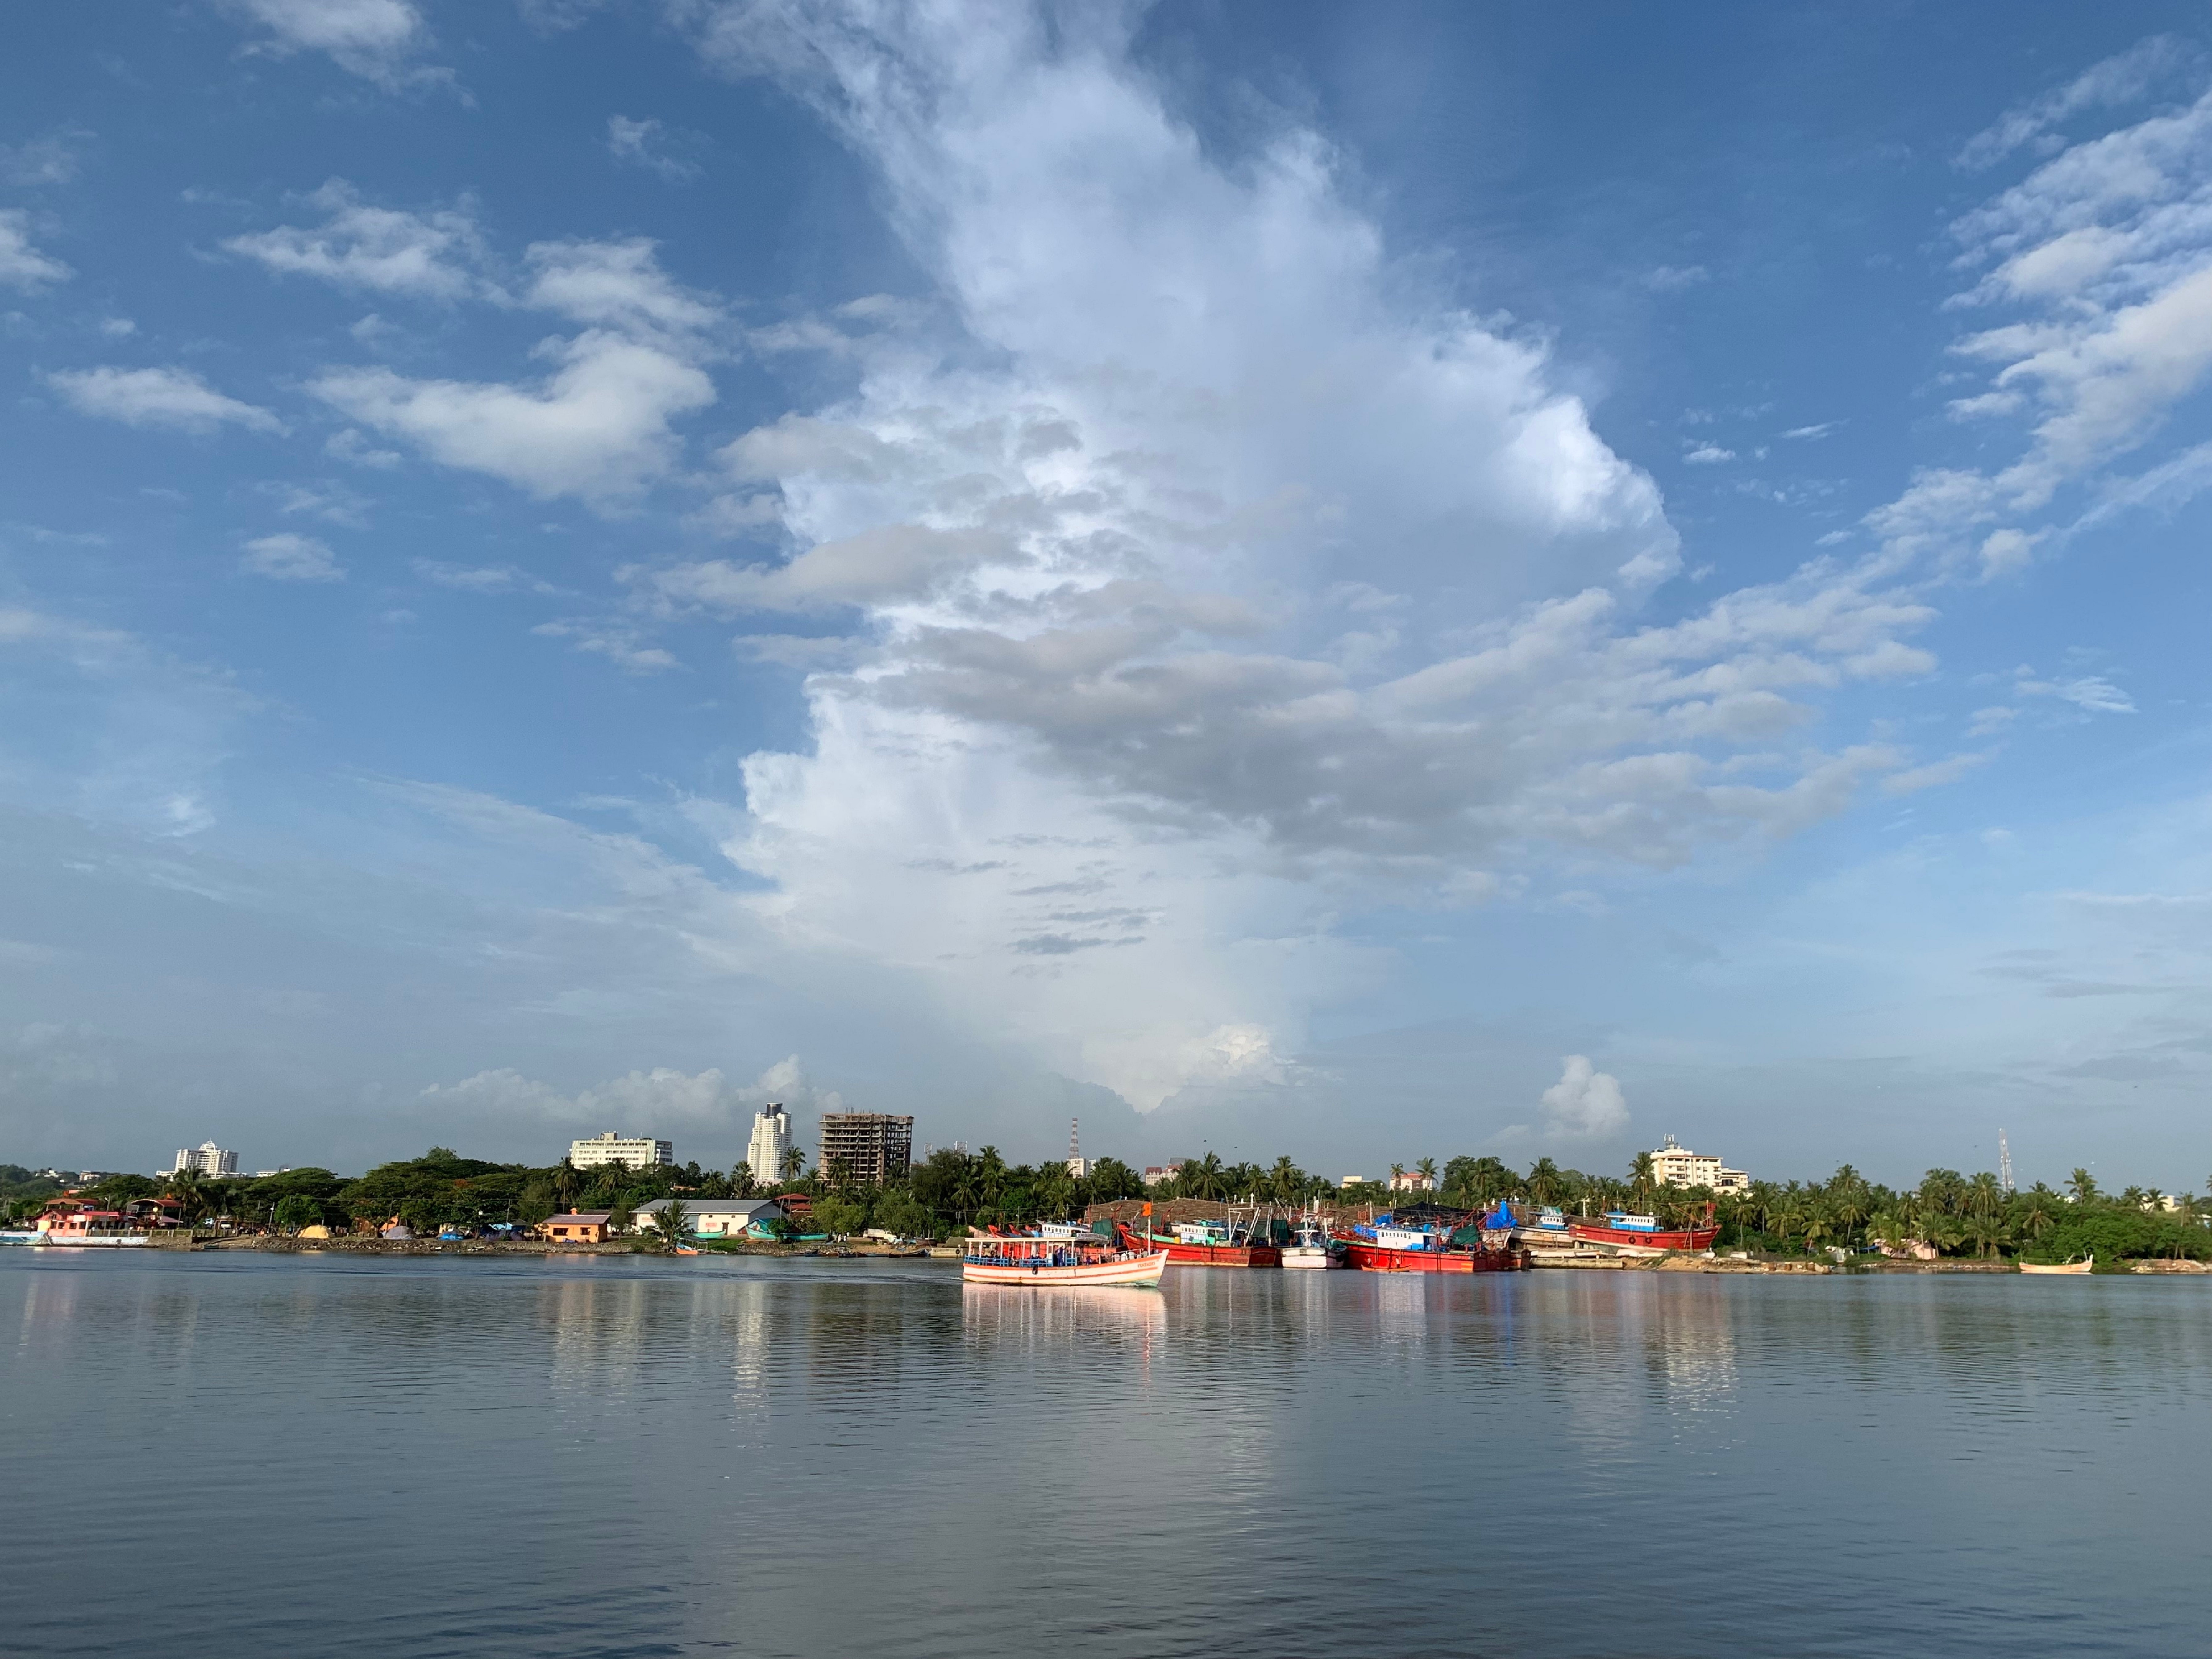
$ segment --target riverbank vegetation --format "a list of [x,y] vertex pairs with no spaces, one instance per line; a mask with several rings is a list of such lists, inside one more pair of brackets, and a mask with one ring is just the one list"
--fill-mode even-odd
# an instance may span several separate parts
[[[1115,1158],[1097,1158],[1080,1178],[1059,1162],[1013,1165],[990,1146],[975,1152],[939,1150],[898,1180],[879,1185],[854,1181],[837,1167],[808,1171],[801,1159],[765,1181],[742,1163],[726,1173],[689,1164],[652,1170],[540,1167],[469,1159],[443,1146],[349,1178],[317,1167],[250,1179],[111,1175],[79,1194],[106,1208],[144,1198],[166,1198],[182,1223],[292,1231],[316,1224],[341,1231],[401,1221],[418,1234],[533,1224],[560,1210],[611,1211],[618,1228],[654,1199],[712,1200],[799,1194],[811,1200],[807,1231],[852,1236],[874,1227],[906,1237],[947,1237],[971,1225],[1017,1225],[1079,1215],[1087,1205],[1146,1195],[1340,1208],[1422,1198],[1373,1182],[1347,1188],[1302,1170],[1286,1156],[1269,1164],[1226,1164],[1212,1154],[1184,1162],[1170,1179],[1147,1188],[1135,1169]],[[1435,1182],[1443,1203],[1488,1209],[1502,1200],[1593,1216],[1617,1207],[1652,1213],[1674,1226],[1711,1214],[1721,1230],[1717,1248],[1783,1255],[1864,1252],[2039,1261],[2212,1257],[2212,1200],[2134,1187],[2108,1194],[2082,1169],[2059,1190],[2042,1184],[2008,1194],[1994,1174],[1932,1170],[1910,1188],[1870,1182],[1848,1164],[1824,1181],[1753,1182],[1744,1193],[1717,1194],[1659,1185],[1647,1152],[1620,1178],[1563,1168],[1544,1157],[1520,1172],[1494,1157],[1423,1159],[1411,1166]],[[33,1215],[64,1183],[11,1165],[0,1165],[0,1209]]]

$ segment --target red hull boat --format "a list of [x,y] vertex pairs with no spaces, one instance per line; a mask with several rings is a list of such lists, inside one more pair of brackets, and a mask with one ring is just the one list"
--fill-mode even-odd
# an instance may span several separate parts
[[1623,1249],[1652,1253],[1705,1250],[1711,1246],[1719,1231],[1717,1225],[1672,1231],[1623,1228],[1577,1220],[1569,1222],[1568,1231],[1575,1240]]
[[1280,1267],[1281,1249],[1273,1244],[1197,1243],[1131,1229],[1127,1224],[1116,1224],[1125,1249],[1140,1252],[1165,1251],[1171,1263],[1252,1268]]
[[1416,1272],[1452,1273],[1527,1270],[1529,1265],[1527,1251],[1516,1249],[1397,1249],[1340,1233],[1336,1236],[1344,1243],[1350,1265],[1362,1270],[1374,1272]]

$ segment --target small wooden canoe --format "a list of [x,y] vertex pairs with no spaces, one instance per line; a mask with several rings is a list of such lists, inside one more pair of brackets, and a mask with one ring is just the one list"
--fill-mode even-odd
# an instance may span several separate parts
[[2023,1262],[2019,1265],[2019,1271],[2024,1274],[2051,1274],[2077,1275],[2088,1274],[2093,1272],[2094,1259],[2094,1255],[2081,1261],[2059,1264],[2040,1264]]

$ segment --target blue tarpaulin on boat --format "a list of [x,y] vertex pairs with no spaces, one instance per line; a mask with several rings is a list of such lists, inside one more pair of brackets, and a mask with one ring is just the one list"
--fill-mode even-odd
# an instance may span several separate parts
[[1510,1229],[1517,1224],[1508,1206],[1501,1201],[1497,1208],[1484,1218],[1482,1224],[1484,1228],[1490,1230]]

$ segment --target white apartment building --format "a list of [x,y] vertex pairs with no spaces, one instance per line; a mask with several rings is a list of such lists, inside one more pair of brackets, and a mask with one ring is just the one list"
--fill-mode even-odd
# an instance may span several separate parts
[[1747,1192],[1750,1179],[1744,1171],[1726,1168],[1717,1157],[1698,1154],[1680,1146],[1674,1136],[1666,1136],[1663,1147],[1652,1153],[1655,1176],[1660,1184],[1680,1188],[1705,1188],[1717,1194]]
[[755,1119],[745,1159],[754,1180],[765,1185],[782,1181],[785,1160],[792,1146],[789,1116],[780,1103],[764,1104]]
[[223,1149],[210,1139],[195,1149],[178,1149],[168,1175],[189,1171],[210,1177],[234,1176],[239,1172],[235,1151]]
[[610,1130],[597,1137],[572,1140],[568,1155],[568,1162],[578,1170],[617,1165],[636,1169],[673,1165],[672,1142],[652,1138],[623,1137]]

